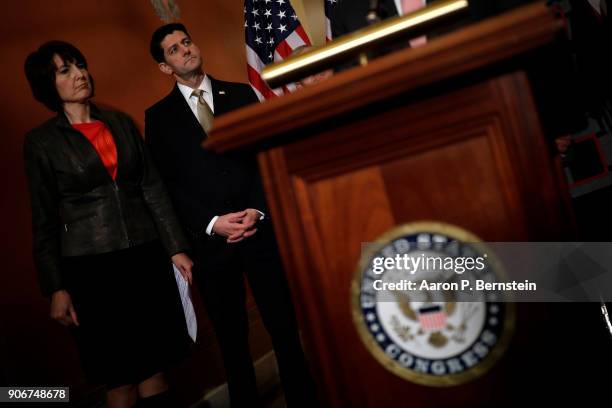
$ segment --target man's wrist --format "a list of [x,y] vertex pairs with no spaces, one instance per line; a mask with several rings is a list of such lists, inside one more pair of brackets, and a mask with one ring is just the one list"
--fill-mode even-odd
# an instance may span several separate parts
[[219,218],[219,216],[214,216],[209,223],[206,229],[206,234],[213,237],[214,233],[213,229],[214,225]]

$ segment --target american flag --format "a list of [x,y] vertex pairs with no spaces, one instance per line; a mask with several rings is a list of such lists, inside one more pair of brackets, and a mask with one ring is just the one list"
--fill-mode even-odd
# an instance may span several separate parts
[[265,65],[283,60],[290,56],[293,50],[299,47],[311,44],[289,0],[245,0],[244,12],[245,16],[245,33],[248,77],[251,84],[260,100],[271,98],[291,91],[296,87],[290,84],[272,91],[262,79],[260,75]]
[[423,307],[419,309],[419,321],[423,329],[427,331],[436,331],[441,329],[446,326],[446,314],[440,305],[432,305],[434,306]]
[[339,0],[324,0],[325,2],[324,6],[325,14],[326,41],[329,42],[333,40],[331,24],[333,12],[334,7]]

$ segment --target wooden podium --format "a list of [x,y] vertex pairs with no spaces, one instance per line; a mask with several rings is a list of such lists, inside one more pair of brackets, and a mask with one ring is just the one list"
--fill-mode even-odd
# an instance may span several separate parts
[[391,373],[372,357],[359,337],[351,317],[350,287],[361,253],[361,243],[372,241],[396,225],[423,220],[443,221],[467,229],[486,241],[514,241],[561,240],[571,234],[571,213],[565,184],[551,155],[538,111],[547,100],[535,97],[530,80],[530,68],[560,32],[563,24],[540,2],[473,25],[431,41],[423,48],[407,49],[378,59],[365,66],[345,71],[324,82],[277,99],[237,111],[218,119],[205,147],[221,152],[255,148],[290,287],[295,301],[305,345],[324,405],[335,407],[438,406],[474,406],[502,401],[513,386],[508,379],[519,372],[517,360],[525,350],[526,336],[535,324],[518,325],[507,354],[488,373],[469,383],[443,389],[414,384]]

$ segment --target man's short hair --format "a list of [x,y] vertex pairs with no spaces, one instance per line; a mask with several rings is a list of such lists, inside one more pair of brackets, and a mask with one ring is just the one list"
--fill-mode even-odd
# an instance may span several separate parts
[[[72,44],[62,41],[55,40],[43,44],[35,51],[29,54],[25,61],[24,68],[25,74],[35,99],[40,102],[52,111],[57,112],[61,111],[63,102],[58,94],[55,82],[57,68],[53,60],[54,55],[58,55],[64,62],[82,66],[87,70],[87,62],[83,54]],[[91,83],[93,97],[93,78],[89,75]]]
[[187,30],[183,24],[179,23],[171,23],[162,26],[155,30],[152,36],[150,44],[150,51],[151,55],[156,62],[160,63],[165,62],[164,51],[161,44],[165,37],[175,31],[180,31],[184,32],[188,36],[190,36]]

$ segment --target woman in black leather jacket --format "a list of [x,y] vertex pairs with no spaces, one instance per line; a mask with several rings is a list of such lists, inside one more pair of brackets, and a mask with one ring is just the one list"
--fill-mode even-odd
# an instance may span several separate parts
[[87,62],[79,50],[66,42],[54,41],[45,44],[27,57],[24,70],[36,100],[56,112],[57,116],[29,132],[23,145],[32,211],[34,258],[42,292],[51,298],[51,317],[63,324],[72,327],[85,373],[90,381],[107,385],[107,402],[109,407],[129,407],[141,396],[139,404],[154,403],[164,406],[163,398],[169,398],[163,371],[186,355],[189,345],[181,304],[170,261],[180,270],[184,278],[190,282],[192,262],[186,254],[187,244],[161,180],[134,124],[128,116],[119,112],[100,110],[90,103],[93,93],[93,82],[87,68]]

